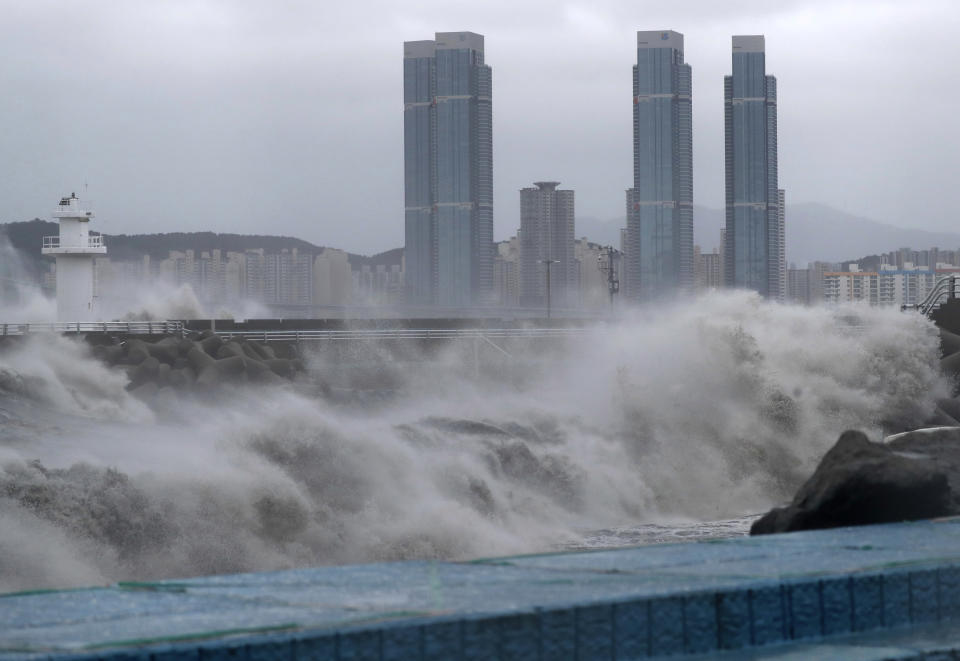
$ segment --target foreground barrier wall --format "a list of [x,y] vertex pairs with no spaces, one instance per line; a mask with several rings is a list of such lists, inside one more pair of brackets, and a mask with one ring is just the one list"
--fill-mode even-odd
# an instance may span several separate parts
[[[830,643],[836,658],[891,658],[850,653],[863,642],[856,632],[870,632],[869,640],[891,630],[901,637],[940,623],[939,646],[960,646],[960,521],[953,519],[581,553],[565,553],[492,559],[465,563],[415,562],[325,568],[141,583],[121,583],[110,587],[1,595],[0,600],[0,661],[31,659],[95,659],[160,661],[238,659],[264,661],[430,659],[638,659],[664,655],[709,654],[725,649],[780,654],[799,644]],[[954,639],[951,622],[959,627]]]

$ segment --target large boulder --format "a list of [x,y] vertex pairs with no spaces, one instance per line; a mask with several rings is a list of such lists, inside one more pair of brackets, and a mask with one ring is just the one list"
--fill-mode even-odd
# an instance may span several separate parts
[[960,513],[960,427],[948,427],[932,428],[916,430],[889,437],[885,445],[894,451],[921,454],[931,457],[936,463],[939,469],[946,473],[951,491],[953,513]]
[[957,335],[947,330],[940,328],[939,332],[941,340],[941,347],[942,355],[945,357],[955,353],[960,352],[960,336]]
[[936,436],[935,442],[917,432],[902,434],[885,444],[872,442],[860,431],[846,431],[824,457],[814,473],[802,487],[788,506],[771,510],[751,526],[751,535],[921,519],[948,515],[958,511],[954,487],[960,487],[960,428],[952,428],[942,436]]
[[945,357],[940,360],[941,369],[946,375],[954,379],[960,378],[960,352],[956,352]]

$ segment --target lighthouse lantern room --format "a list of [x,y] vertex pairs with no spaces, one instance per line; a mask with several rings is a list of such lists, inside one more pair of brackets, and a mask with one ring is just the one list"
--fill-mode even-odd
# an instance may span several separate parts
[[59,236],[48,236],[43,238],[42,254],[54,256],[56,260],[57,315],[60,322],[97,321],[97,312],[95,304],[95,281],[94,260],[97,255],[106,255],[106,248],[100,235],[89,235],[89,223],[95,214],[72,193],[70,197],[63,197],[51,216],[59,222]]

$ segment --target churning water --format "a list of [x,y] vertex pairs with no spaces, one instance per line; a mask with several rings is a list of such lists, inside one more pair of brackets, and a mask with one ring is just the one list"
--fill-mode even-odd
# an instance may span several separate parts
[[[767,304],[744,292],[705,296],[693,305],[647,309],[547,350],[514,348],[504,367],[470,368],[468,351],[450,350],[393,365],[379,356],[392,396],[361,400],[335,388],[283,387],[234,390],[209,399],[185,397],[150,407],[125,392],[126,375],[97,363],[82,344],[62,338],[38,338],[0,351],[0,591],[324,564],[417,558],[447,559],[745,533],[751,516],[787,499],[842,430],[856,426],[879,438],[881,426],[920,424],[948,388],[937,370],[938,340],[934,327],[921,316],[874,308],[806,308]],[[321,351],[310,359],[315,382],[341,370]]]

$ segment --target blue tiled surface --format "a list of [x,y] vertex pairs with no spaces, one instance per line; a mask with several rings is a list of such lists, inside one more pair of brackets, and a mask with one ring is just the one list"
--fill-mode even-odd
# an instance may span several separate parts
[[[857,634],[960,623],[960,520],[945,520],[581,553],[548,554],[454,563],[408,562],[121,584],[106,588],[0,595],[0,661],[87,659],[93,661],[310,661],[415,659],[638,659],[661,655],[772,655],[785,658],[799,650],[828,650],[847,645],[837,641]],[[860,642],[849,657],[871,657]],[[914,650],[901,639],[885,649]]]

